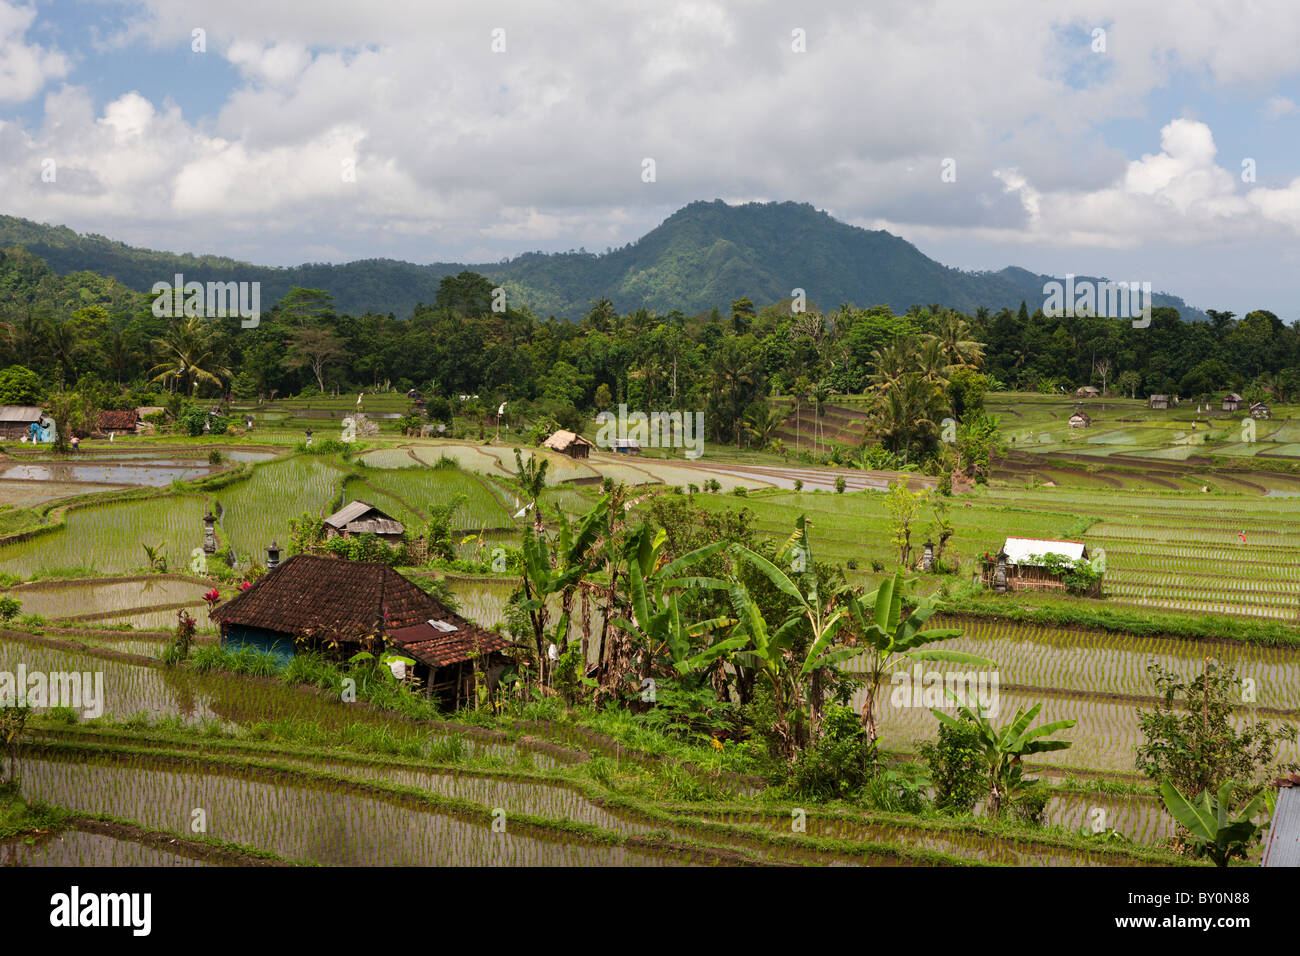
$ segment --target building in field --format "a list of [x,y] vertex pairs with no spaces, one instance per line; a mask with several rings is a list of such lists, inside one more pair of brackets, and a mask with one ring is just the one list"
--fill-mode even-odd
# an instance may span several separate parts
[[1250,405],[1250,414],[1253,419],[1271,419],[1271,411],[1268,405],[1263,402],[1258,402]]
[[639,443],[636,439],[628,438],[615,438],[610,446],[612,451],[619,454],[638,456],[641,454],[641,447]]
[[543,442],[543,447],[565,454],[576,459],[589,457],[593,444],[582,436],[567,430],[558,430]]
[[1221,410],[1230,412],[1237,411],[1241,408],[1243,400],[1242,396],[1237,393],[1233,392],[1227,394],[1224,398],[1221,405]]
[[339,536],[345,538],[372,533],[389,544],[399,544],[403,541],[404,528],[403,524],[375,507],[363,501],[357,500],[346,505],[337,512],[324,519],[325,541]]
[[1268,829],[1260,865],[1264,867],[1300,867],[1300,774],[1292,773],[1274,781],[1272,785],[1277,788],[1277,799],[1271,825]]
[[97,421],[97,432],[105,436],[129,434],[136,434],[139,429],[140,416],[134,408],[127,410],[106,410],[98,412]]
[[1154,394],[1149,397],[1149,408],[1154,409],[1169,409],[1169,396],[1166,394]]
[[[1087,548],[1082,542],[1060,540],[1008,537],[996,556],[986,553],[981,561],[983,583],[999,593],[1020,590],[1066,590],[1064,566],[1090,558]],[[1100,593],[1100,582],[1088,593],[1093,596]]]
[[29,441],[33,441],[33,427],[39,432],[46,427],[43,423],[49,420],[49,416],[39,407],[33,406],[0,405],[0,438],[21,441],[24,437]]
[[1076,390],[1076,396],[1080,398],[1096,398],[1100,396],[1100,390],[1093,386],[1089,385],[1090,386],[1083,386]]
[[222,646],[249,647],[287,659],[302,650],[319,651],[334,659],[346,660],[363,650],[377,655],[392,654],[416,661],[407,677],[449,709],[472,699],[476,670],[491,692],[508,662],[509,641],[505,636],[481,628],[454,613],[386,564],[295,554],[255,582],[252,587],[212,611],[212,619],[220,626]]
[[1070,428],[1086,428],[1091,426],[1092,422],[1091,417],[1084,412],[1080,411],[1076,411],[1068,420]]

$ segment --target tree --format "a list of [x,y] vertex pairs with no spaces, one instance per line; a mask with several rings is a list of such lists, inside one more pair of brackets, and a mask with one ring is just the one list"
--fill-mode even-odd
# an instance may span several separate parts
[[40,376],[26,367],[19,365],[12,365],[0,372],[0,405],[33,405],[38,402],[43,389]]
[[1192,856],[1211,859],[1216,867],[1227,867],[1232,857],[1244,858],[1263,828],[1254,824],[1253,819],[1264,807],[1266,794],[1261,792],[1233,815],[1229,815],[1235,787],[1232,781],[1224,782],[1215,797],[1203,790],[1195,801],[1190,800],[1166,780],[1159,785],[1163,801],[1168,811],[1189,834]]
[[1038,781],[1023,777],[1022,759],[1026,756],[1065,749],[1071,745],[1068,741],[1042,739],[1056,732],[1076,726],[1075,720],[1061,720],[1029,728],[1043,706],[1041,702],[1026,711],[1018,708],[1012,720],[1002,729],[995,728],[983,713],[964,705],[958,707],[961,720],[934,708],[930,710],[941,723],[959,731],[972,727],[976,730],[989,780],[989,815],[997,819],[1005,805]]
[[861,598],[849,590],[845,595],[845,603],[854,636],[868,647],[865,654],[867,692],[861,714],[862,723],[873,742],[877,737],[876,702],[880,687],[889,671],[904,661],[937,661],[992,666],[990,661],[968,653],[941,649],[921,650],[925,645],[962,636],[959,629],[922,629],[938,609],[931,598],[923,599],[910,614],[903,614],[904,580],[900,571],[885,579],[877,590]]
[[326,391],[324,372],[327,367],[347,354],[343,343],[331,332],[323,328],[305,327],[291,331],[286,338],[287,354],[282,363],[286,369],[293,370],[309,367],[315,376],[321,393]]
[[911,546],[910,540],[912,524],[918,515],[926,495],[924,491],[910,491],[905,477],[889,484],[887,503],[893,525],[893,534],[892,541],[899,549],[899,561],[901,566],[905,568],[909,567]]
[[1147,670],[1160,696],[1153,710],[1137,712],[1143,739],[1137,748],[1136,767],[1157,783],[1168,782],[1184,793],[1216,792],[1228,780],[1237,781],[1235,795],[1239,800],[1252,796],[1279,768],[1272,766],[1281,742],[1296,740],[1297,728],[1260,722],[1248,723],[1240,732],[1235,728],[1234,707],[1242,700],[1242,683],[1233,668],[1208,659],[1201,673],[1189,683],[1154,661]]
[[59,453],[66,453],[70,448],[69,441],[74,433],[89,431],[95,423],[95,410],[92,399],[80,392],[57,392],[49,399],[49,412],[55,423],[55,433],[54,450]]
[[546,477],[550,462],[539,454],[533,454],[527,462],[523,462],[520,450],[517,447],[514,451],[516,466],[516,479],[531,505],[535,532],[540,534],[543,528],[543,524],[540,509],[540,498],[546,486]]
[[1116,383],[1120,390],[1129,394],[1130,400],[1136,397],[1136,390],[1140,387],[1142,380],[1141,374],[1134,370],[1126,370],[1117,377]]
[[218,363],[215,356],[215,332],[198,317],[186,317],[176,321],[164,336],[154,339],[153,344],[161,359],[150,371],[153,381],[169,384],[182,383],[185,397],[192,397],[198,384],[207,383],[219,388],[233,376],[230,369]]

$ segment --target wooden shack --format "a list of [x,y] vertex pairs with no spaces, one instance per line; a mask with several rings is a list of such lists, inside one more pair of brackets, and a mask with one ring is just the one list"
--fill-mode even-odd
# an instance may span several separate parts
[[1149,408],[1154,409],[1169,409],[1169,396],[1166,394],[1154,394],[1149,397]]
[[1222,399],[1221,411],[1231,412],[1238,411],[1241,407],[1243,400],[1242,396],[1237,393],[1233,392],[1228,394]]
[[[999,592],[1023,590],[1066,590],[1064,575],[1047,567],[1046,555],[1058,555],[1070,562],[1090,558],[1087,548],[1082,542],[1058,540],[1008,537],[997,556],[986,554],[981,563],[981,577],[985,585]],[[1099,583],[1092,593],[1100,593]]]
[[33,406],[0,405],[0,439],[20,440],[24,438],[31,439],[33,425],[37,426],[38,431],[42,427],[41,422],[46,416],[40,407]]
[[1100,394],[1100,389],[1090,385],[1081,387],[1076,390],[1076,396],[1080,398],[1097,398]]
[[567,455],[572,458],[587,458],[593,446],[591,442],[576,433],[566,430],[558,430],[550,436],[542,443],[544,447]]
[[1263,402],[1258,402],[1250,405],[1250,414],[1253,419],[1271,419],[1271,411],[1268,405]]
[[453,612],[385,564],[297,554],[263,576],[251,588],[213,610],[211,617],[220,627],[222,646],[246,646],[287,659],[300,651],[319,651],[336,660],[346,660],[363,650],[377,655],[390,650],[416,661],[412,677],[443,706],[453,708],[472,699],[476,667],[491,691],[508,662],[509,639],[481,628]]
[[1077,411],[1071,415],[1068,421],[1070,428],[1084,428],[1089,427],[1092,423],[1092,418],[1083,411]]
[[346,505],[337,512],[324,519],[325,541],[339,536],[345,538],[371,533],[388,543],[393,544],[403,541],[404,525],[376,507],[358,499]]

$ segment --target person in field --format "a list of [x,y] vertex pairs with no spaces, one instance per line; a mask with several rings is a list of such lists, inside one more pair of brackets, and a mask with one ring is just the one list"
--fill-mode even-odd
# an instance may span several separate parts
[[1246,534],[1243,528],[1239,533],[1239,537],[1240,541],[1243,545],[1246,544]]

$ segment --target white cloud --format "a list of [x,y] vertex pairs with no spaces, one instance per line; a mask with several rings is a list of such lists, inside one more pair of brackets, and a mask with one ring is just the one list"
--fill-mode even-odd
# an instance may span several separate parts
[[22,102],[30,99],[42,90],[49,81],[66,75],[69,68],[68,57],[57,51],[49,50],[38,44],[28,43],[24,39],[36,16],[34,7],[22,7],[0,0],[0,101]]
[[1267,100],[1264,110],[1264,114],[1268,120],[1275,120],[1296,112],[1298,108],[1294,102],[1287,97],[1276,95]]

